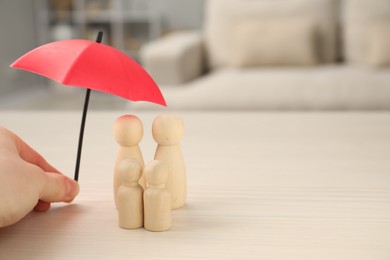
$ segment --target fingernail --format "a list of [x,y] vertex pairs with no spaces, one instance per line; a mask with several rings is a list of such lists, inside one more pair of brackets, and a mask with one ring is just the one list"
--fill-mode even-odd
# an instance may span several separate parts
[[72,180],[68,179],[67,181],[66,179],[66,196],[69,200],[68,201],[74,200],[73,199],[78,193],[79,192],[79,188],[78,183]]

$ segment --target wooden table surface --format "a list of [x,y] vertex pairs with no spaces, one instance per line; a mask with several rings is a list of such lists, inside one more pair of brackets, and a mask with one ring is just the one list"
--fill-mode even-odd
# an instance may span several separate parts
[[[390,113],[261,113],[249,112],[179,113],[185,122],[186,132],[182,145],[186,163],[188,180],[188,204],[183,208],[172,212],[173,226],[169,232],[155,233],[142,229],[125,230],[118,227],[112,192],[112,171],[117,147],[111,132],[114,120],[127,111],[92,112],[88,114],[80,176],[81,192],[73,204],[58,203],[45,213],[33,212],[17,224],[0,230],[0,259],[267,259],[386,260],[390,260]],[[0,124],[17,133],[54,165],[70,177],[73,173],[81,112],[23,112],[1,111]],[[157,113],[149,112],[137,114],[144,123],[145,133],[141,146],[146,162],[152,160],[156,145],[151,136],[151,124]]]

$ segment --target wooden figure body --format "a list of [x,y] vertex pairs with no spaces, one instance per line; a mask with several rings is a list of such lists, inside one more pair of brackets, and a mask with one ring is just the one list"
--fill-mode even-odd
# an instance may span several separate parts
[[162,161],[167,165],[169,172],[168,179],[166,185],[167,190],[170,192],[172,201],[171,205],[173,210],[181,207],[185,205],[187,194],[187,186],[185,166],[183,157],[180,146],[180,142],[184,134],[184,125],[182,120],[178,116],[165,114],[159,116],[154,120],[152,128],[153,138],[158,143],[154,159]]
[[139,179],[142,173],[142,168],[140,164],[137,160],[133,159],[126,159],[119,162],[118,167],[118,171],[122,184],[119,186],[117,194],[117,203],[119,224],[120,228],[131,229],[139,228],[143,226],[143,189],[139,183]]
[[[114,196],[116,205],[117,207],[116,197],[117,191],[119,187],[120,183],[120,178],[118,172],[118,165],[120,161],[131,158],[135,159],[141,164],[142,170],[144,167],[144,160],[140,149],[139,144],[142,139],[143,135],[143,127],[142,123],[138,117],[131,115],[123,115],[116,120],[114,125],[113,132],[114,137],[119,146],[115,161],[113,181]],[[146,186],[146,181],[144,175],[142,173],[139,183],[145,190]]]
[[169,191],[165,187],[165,183],[168,177],[168,169],[163,162],[155,160],[146,165],[145,169],[145,173],[148,184],[148,186],[144,193],[144,228],[150,231],[165,231],[170,229],[171,225],[171,197]]

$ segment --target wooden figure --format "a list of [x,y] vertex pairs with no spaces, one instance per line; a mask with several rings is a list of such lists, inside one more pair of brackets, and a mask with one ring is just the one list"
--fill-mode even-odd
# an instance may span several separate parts
[[131,229],[139,228],[143,226],[143,188],[140,186],[139,181],[142,173],[142,169],[141,165],[137,160],[133,159],[125,159],[120,161],[118,165],[118,172],[122,183],[119,187],[117,193],[117,203],[119,224],[120,228]]
[[[120,179],[117,168],[120,161],[124,159],[132,158],[137,160],[141,164],[142,170],[144,167],[144,160],[140,149],[139,144],[142,139],[143,135],[143,126],[141,120],[137,117],[133,115],[123,115],[116,120],[114,126],[113,131],[114,137],[119,146],[115,162],[113,181],[113,184],[115,203],[117,207],[116,197],[117,191],[119,187],[120,183]],[[146,186],[146,182],[145,178],[142,173],[139,183],[145,190]]]
[[144,193],[144,228],[150,231],[165,231],[170,229],[171,225],[171,197],[169,191],[165,187],[165,183],[168,177],[168,168],[164,163],[160,161],[155,160],[146,165],[145,169],[145,173],[148,184],[148,186]]
[[154,121],[152,127],[153,139],[158,143],[154,159],[159,160],[165,163],[169,170],[169,174],[166,186],[171,195],[172,203],[171,202],[172,209],[176,209],[185,205],[187,189],[186,178],[186,174],[184,161],[180,146],[180,142],[184,134],[184,125],[182,119],[178,116],[167,114],[158,116]]

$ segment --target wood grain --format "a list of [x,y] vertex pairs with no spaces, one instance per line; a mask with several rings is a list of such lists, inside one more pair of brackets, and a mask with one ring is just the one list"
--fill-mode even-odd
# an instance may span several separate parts
[[[186,135],[182,142],[182,148],[186,163],[188,182],[188,201],[185,207],[172,211],[172,227],[170,231],[158,233],[150,232],[143,229],[125,230],[117,227],[117,215],[112,194],[112,173],[117,145],[112,139],[111,128],[115,119],[126,111],[91,112],[87,120],[80,176],[81,192],[73,204],[57,204],[47,213],[32,213],[14,226],[0,229],[0,259],[127,259],[132,256],[136,259],[297,259],[389,260],[390,253],[390,113],[261,113],[249,112],[179,113],[186,123]],[[75,159],[80,112],[23,112],[1,111],[0,117],[2,125],[16,132],[53,164],[66,174],[72,176]],[[136,114],[144,123],[145,134],[140,146],[146,161],[151,161],[156,147],[151,134],[151,124],[157,113]]]

